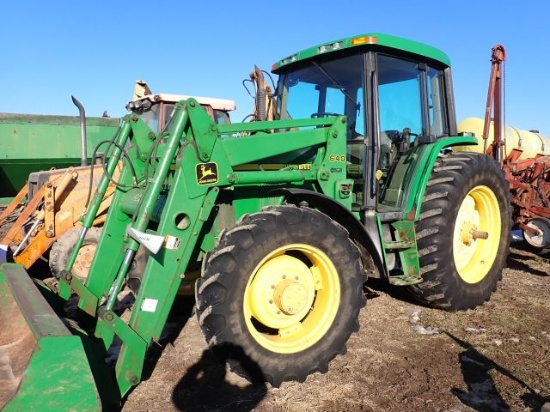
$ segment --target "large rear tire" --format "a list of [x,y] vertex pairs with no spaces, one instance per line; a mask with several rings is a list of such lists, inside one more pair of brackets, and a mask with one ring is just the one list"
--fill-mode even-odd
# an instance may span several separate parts
[[467,310],[478,306],[489,300],[501,279],[509,249],[511,222],[511,210],[509,186],[500,167],[491,157],[475,153],[451,153],[444,156],[437,161],[428,183],[422,205],[420,219],[416,226],[421,272],[424,282],[409,288],[415,296],[431,306],[449,310]]
[[330,361],[338,354],[345,353],[347,339],[359,328],[358,314],[366,302],[362,286],[366,279],[357,247],[352,243],[346,230],[327,216],[316,210],[286,205],[266,208],[261,212],[243,217],[234,228],[224,233],[203,267],[203,276],[198,281],[196,289],[197,313],[200,326],[209,345],[228,350],[222,357],[229,360],[234,371],[254,381],[266,381],[276,386],[287,380],[304,381],[308,375],[316,371],[326,372]]

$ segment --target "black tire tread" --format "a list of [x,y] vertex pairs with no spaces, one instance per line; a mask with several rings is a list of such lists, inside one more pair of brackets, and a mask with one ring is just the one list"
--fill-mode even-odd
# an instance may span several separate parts
[[[50,250],[49,257],[49,264],[52,275],[59,278],[61,272],[65,270],[76,243],[80,235],[82,229],[75,227],[70,229],[58,238],[53,244]],[[87,232],[82,246],[93,243],[98,244],[102,229],[97,227],[91,227]]]
[[[422,205],[419,221],[416,226],[417,241],[421,271],[424,282],[410,287],[411,292],[419,300],[434,307],[449,310],[465,310],[473,308],[489,300],[501,278],[509,248],[509,234],[511,227],[511,217],[510,194],[504,172],[491,157],[475,153],[450,153],[439,158],[434,167],[428,183]],[[498,254],[492,268],[484,279],[477,284],[470,285],[461,280],[456,271],[452,253],[452,238],[454,230],[454,218],[465,194],[479,184],[490,184],[499,200],[503,228]],[[448,224],[451,219],[453,224]]]
[[[268,381],[274,386],[279,386],[282,382],[290,380],[304,381],[308,375],[316,371],[326,372],[329,363],[335,356],[346,352],[346,343],[352,333],[359,329],[358,314],[366,302],[362,289],[366,278],[361,262],[359,249],[349,240],[349,234],[344,228],[325,215],[313,209],[301,208],[291,205],[285,205],[266,208],[260,212],[243,216],[235,227],[225,232],[219,240],[215,249],[209,257],[203,277],[199,279],[196,290],[197,312],[200,327],[209,345],[229,345],[241,348],[244,356],[259,366],[262,376],[253,376],[244,366],[247,359],[234,359],[229,362],[235,371],[253,381],[257,380]],[[299,225],[302,229],[309,224],[324,228],[333,238],[335,247],[340,249],[336,258],[347,259],[346,267],[354,272],[345,274],[349,281],[346,301],[342,300],[346,317],[340,315],[338,325],[332,327],[327,334],[329,338],[322,338],[320,342],[300,353],[282,355],[270,352],[256,343],[243,325],[245,320],[238,321],[238,306],[242,306],[242,296],[236,297],[234,292],[235,272],[242,257],[252,255],[269,237],[278,236],[274,230],[279,227],[292,227]],[[337,333],[331,330],[337,328]]]

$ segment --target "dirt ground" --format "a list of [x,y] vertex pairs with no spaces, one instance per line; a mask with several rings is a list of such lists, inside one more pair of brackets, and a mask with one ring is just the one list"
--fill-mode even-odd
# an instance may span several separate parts
[[256,411],[260,412],[295,411],[403,411],[420,412],[430,411],[463,412],[540,411],[543,404],[550,399],[550,255],[541,256],[530,253],[518,244],[513,245],[499,289],[488,303],[478,309],[459,313],[450,313],[421,306],[410,298],[404,289],[370,281],[365,289],[368,301],[360,316],[361,330],[348,341],[348,353],[333,360],[327,373],[310,375],[304,383],[288,382],[276,389],[267,384],[254,386],[226,369],[207,349],[189,301],[189,312],[170,323],[169,343],[151,354],[146,366],[144,381],[128,396],[123,406],[123,411]]
[[166,338],[163,346],[154,346],[146,362],[143,382],[129,394],[122,407],[123,412],[219,411],[300,412],[314,411],[351,412],[357,411],[462,412],[540,411],[542,405],[550,400],[550,255],[535,255],[524,248],[521,243],[514,243],[499,288],[488,303],[478,309],[459,313],[451,313],[425,307],[410,298],[405,289],[370,280],[365,288],[368,304],[360,313],[360,331],[348,340],[348,353],[333,360],[327,373],[310,375],[304,383],[287,382],[277,389],[267,384],[255,386],[231,372],[208,350],[193,313],[193,300],[186,299],[183,311],[172,318],[166,329]]

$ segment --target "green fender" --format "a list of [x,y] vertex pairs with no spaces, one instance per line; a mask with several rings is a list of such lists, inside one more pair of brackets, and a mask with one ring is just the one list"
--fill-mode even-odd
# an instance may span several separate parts
[[421,150],[422,155],[418,159],[415,172],[409,186],[408,194],[405,200],[403,209],[407,218],[415,220],[419,219],[421,203],[425,193],[427,184],[436,161],[442,150],[453,146],[464,145],[474,145],[478,143],[474,136],[457,136],[453,137],[440,138],[433,143],[425,144],[421,144],[412,150]]

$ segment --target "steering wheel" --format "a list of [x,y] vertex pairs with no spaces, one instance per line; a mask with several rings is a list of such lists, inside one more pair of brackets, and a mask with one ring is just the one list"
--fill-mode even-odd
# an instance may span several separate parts
[[401,142],[402,140],[402,133],[398,130],[390,129],[392,130],[384,130],[383,132],[389,139],[392,143],[397,144]]
[[408,137],[412,136],[417,137],[419,136],[419,134],[412,132],[411,132],[410,128],[404,128],[402,132],[403,137]]
[[330,112],[314,112],[316,113],[312,113],[310,117],[312,118],[331,117],[335,117],[342,116],[342,114]]

